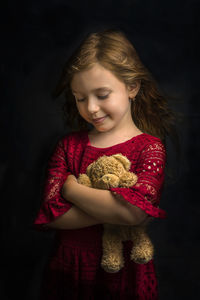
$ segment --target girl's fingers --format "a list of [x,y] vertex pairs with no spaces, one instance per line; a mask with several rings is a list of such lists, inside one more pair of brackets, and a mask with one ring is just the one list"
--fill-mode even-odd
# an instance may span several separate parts
[[70,180],[75,181],[77,182],[77,178],[73,175],[68,175],[66,182],[67,181],[72,181]]

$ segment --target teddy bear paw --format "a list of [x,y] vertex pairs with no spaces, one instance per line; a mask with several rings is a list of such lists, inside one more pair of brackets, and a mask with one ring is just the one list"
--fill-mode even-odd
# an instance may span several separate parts
[[109,273],[117,273],[123,266],[123,264],[117,265],[108,265],[110,266],[102,264],[101,265],[104,270],[105,271]]
[[111,187],[117,187],[119,184],[119,177],[114,174],[107,174],[103,176],[102,176],[98,183],[101,187],[101,188],[108,189]]
[[151,248],[150,251],[142,251],[142,249],[133,248],[131,252],[131,260],[132,260],[137,263],[142,264],[148,263],[153,257],[153,253]]
[[91,181],[89,177],[85,174],[79,174],[79,176],[77,180],[79,184],[86,185],[84,186],[92,187]]
[[104,260],[102,260],[101,265],[104,270],[109,273],[115,273],[119,271],[120,269],[124,267],[124,263],[123,259],[118,259],[114,258],[114,259],[108,261],[108,259]]

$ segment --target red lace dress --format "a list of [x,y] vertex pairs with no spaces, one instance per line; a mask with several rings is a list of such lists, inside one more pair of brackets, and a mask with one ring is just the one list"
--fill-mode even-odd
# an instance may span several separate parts
[[[123,242],[123,253],[125,260],[125,266],[118,273],[108,273],[103,270],[100,265],[102,252],[102,241],[103,225],[100,224],[79,229],[67,230],[56,230],[55,241],[53,249],[46,267],[44,277],[41,288],[41,299],[51,300],[78,299],[82,300],[141,299],[154,300],[158,299],[157,281],[155,268],[153,259],[146,264],[137,264],[130,260],[130,253],[132,246],[132,241],[127,241]],[[163,210],[158,207],[164,180],[164,170],[166,158],[166,153],[165,148],[160,139],[145,133],[136,136],[125,142],[106,148],[98,148],[90,145],[88,137],[88,131],[75,132],[66,135],[59,140],[49,160],[47,170],[42,203],[36,219],[33,225],[40,230],[44,228],[43,226],[69,210],[73,206],[61,196],[61,188],[68,175],[72,174],[78,178],[79,173],[85,173],[87,166],[100,156],[121,153],[126,156],[131,162],[131,171],[138,175],[138,181],[136,185],[130,188],[110,188],[111,192],[121,194],[125,200],[145,211],[150,217],[165,218],[166,214]]]

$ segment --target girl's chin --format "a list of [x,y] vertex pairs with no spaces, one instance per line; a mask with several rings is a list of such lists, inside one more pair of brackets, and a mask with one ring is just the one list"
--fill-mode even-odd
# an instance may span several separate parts
[[106,128],[99,126],[94,126],[95,130],[99,132],[103,132],[106,131]]
[[105,132],[109,132],[112,128],[110,128],[107,126],[108,127],[104,126],[95,126],[94,129],[95,127],[95,131],[103,133]]

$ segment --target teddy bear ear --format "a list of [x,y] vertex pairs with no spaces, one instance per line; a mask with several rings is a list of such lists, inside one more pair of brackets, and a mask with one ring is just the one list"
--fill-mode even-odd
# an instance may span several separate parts
[[126,156],[125,156],[120,153],[117,154],[113,155],[112,155],[115,159],[119,160],[123,165],[125,169],[126,170],[128,171],[130,169],[131,163]]

